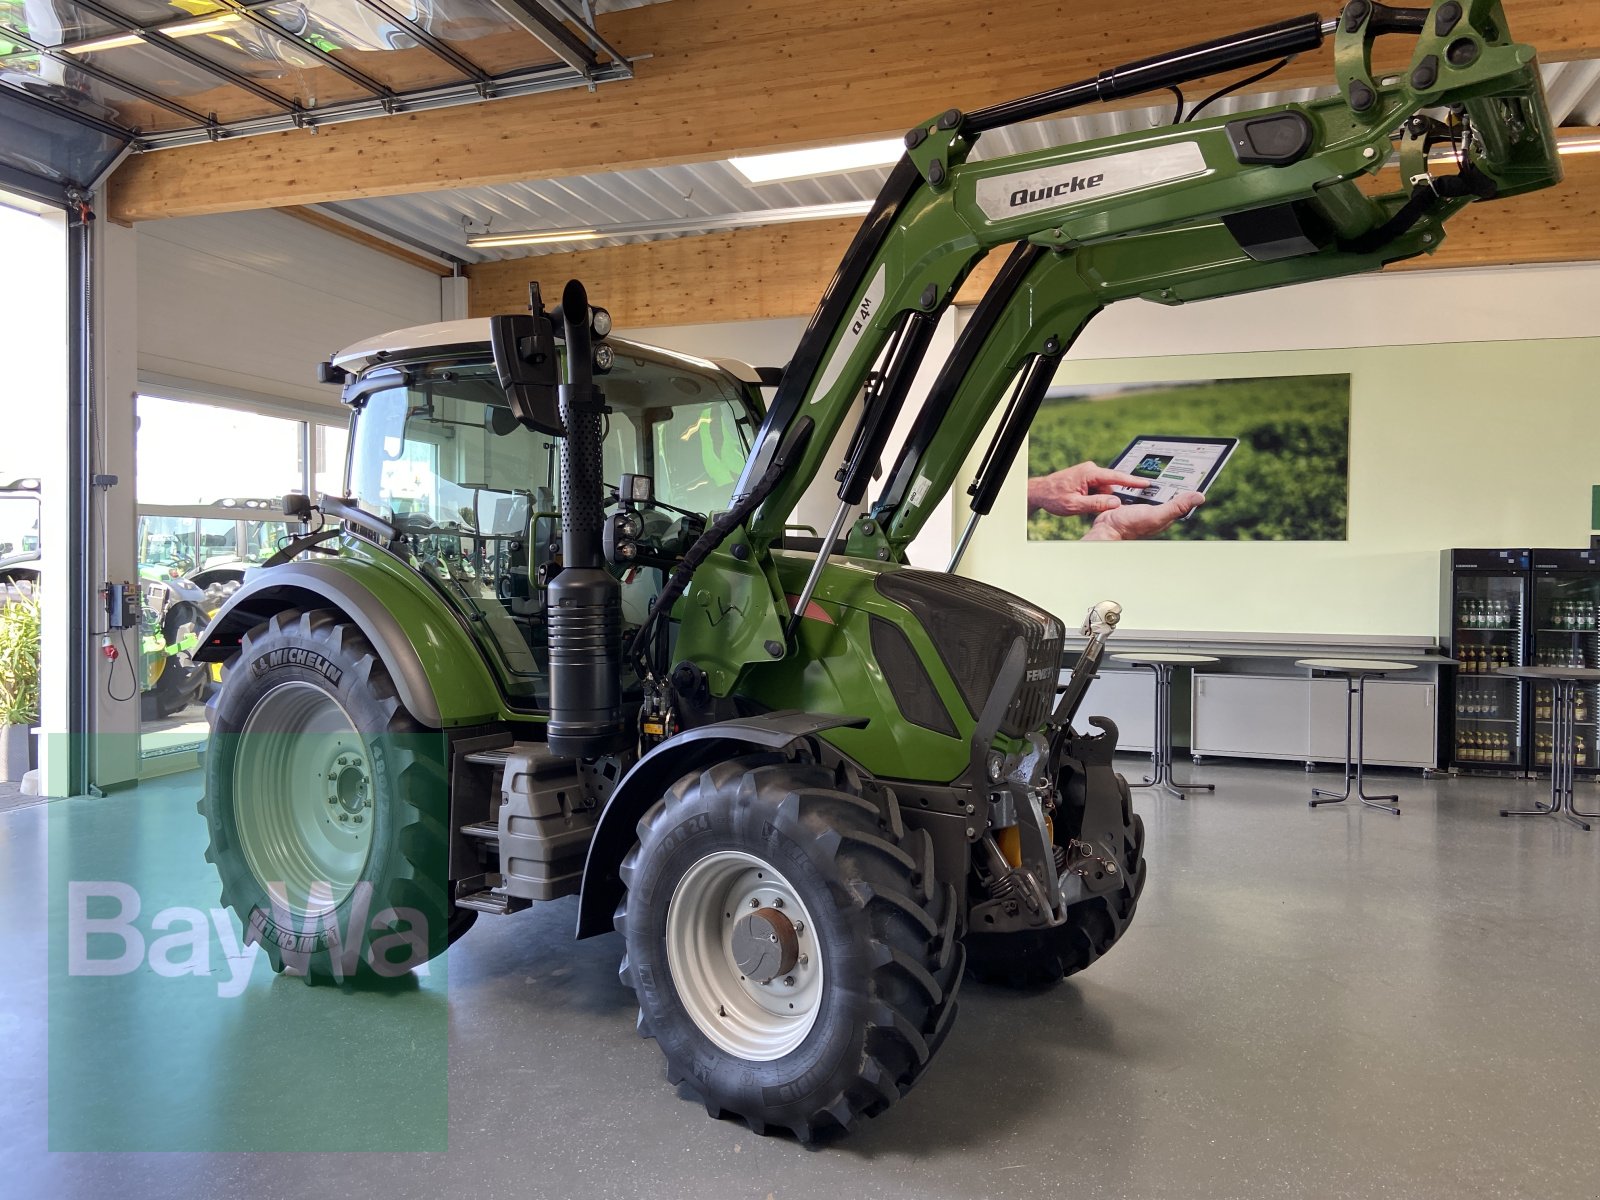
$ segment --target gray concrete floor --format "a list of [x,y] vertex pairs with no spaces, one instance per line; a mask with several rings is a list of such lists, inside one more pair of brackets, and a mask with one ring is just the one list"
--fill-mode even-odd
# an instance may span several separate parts
[[[481,923],[449,956],[448,1152],[403,1154],[104,1154],[47,1152],[42,837],[49,804],[0,813],[0,1190],[15,1196],[236,1197],[794,1197],[1593,1197],[1600,1188],[1600,1011],[1600,837],[1547,818],[1499,819],[1496,809],[1541,797],[1544,785],[1382,774],[1402,792],[1405,814],[1305,807],[1308,778],[1299,768],[1206,764],[1217,794],[1179,801],[1135,793],[1150,830],[1151,882],[1125,942],[1079,979],[1030,995],[968,985],[954,1032],[921,1086],[899,1105],[852,1136],[812,1149],[715,1121],[665,1083],[657,1049],[633,1034],[631,998],[616,984],[617,939],[570,942],[571,902]],[[279,979],[260,984],[272,996],[309,996],[327,1021],[383,1022],[383,999]],[[296,1104],[293,1093],[266,1095],[247,1067],[215,1084],[242,1107]],[[192,780],[158,796],[143,789],[114,803],[191,806]],[[351,1106],[385,1106],[393,1098],[351,1087]],[[1584,783],[1582,805],[1600,808],[1600,787]]]

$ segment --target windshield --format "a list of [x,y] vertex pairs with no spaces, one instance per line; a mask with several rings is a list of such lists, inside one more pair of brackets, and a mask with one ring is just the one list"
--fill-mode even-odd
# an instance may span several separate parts
[[[409,382],[372,393],[358,412],[351,437],[348,486],[355,503],[395,524],[412,565],[436,581],[491,647],[509,695],[538,704],[547,700],[543,589],[546,576],[560,559],[559,440],[530,430],[513,419],[490,362],[410,371]],[[609,407],[603,453],[606,481],[614,489],[623,473],[652,475],[660,503],[705,515],[727,508],[747,454],[751,432],[744,397],[732,381],[686,360],[659,360],[619,347],[612,372],[598,380]],[[638,626],[660,586],[660,572],[638,568],[623,575],[624,625]],[[663,522],[680,520],[673,512],[657,509]]]

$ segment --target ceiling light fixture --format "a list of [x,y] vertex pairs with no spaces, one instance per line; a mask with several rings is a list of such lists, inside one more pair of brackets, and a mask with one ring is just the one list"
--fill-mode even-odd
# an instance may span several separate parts
[[728,158],[728,162],[752,184],[772,183],[893,165],[905,151],[903,139],[892,138],[850,144]]
[[596,239],[606,235],[592,229],[540,232],[520,232],[473,235],[467,238],[468,247],[486,248],[512,246],[552,244]]
[[[218,32],[240,23],[244,18],[236,13],[222,13],[166,27],[159,31],[167,37],[182,38]],[[74,54],[87,54],[143,44],[143,37],[136,33],[114,35],[81,44],[60,47],[63,52]]]
[[492,248],[525,245],[546,245],[617,237],[660,236],[716,232],[778,224],[864,216],[871,210],[872,201],[850,201],[837,203],[759,210],[613,225],[598,229],[591,227],[567,230],[548,230],[480,234],[467,237],[467,246],[474,248]]
[[1558,149],[1559,153],[1565,155],[1600,152],[1600,136],[1589,135],[1557,140]]

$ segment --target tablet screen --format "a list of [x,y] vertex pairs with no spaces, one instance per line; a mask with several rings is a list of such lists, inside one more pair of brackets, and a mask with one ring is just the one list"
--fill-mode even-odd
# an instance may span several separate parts
[[1127,501],[1158,504],[1167,502],[1186,491],[1205,491],[1237,443],[1236,439],[1177,439],[1141,437],[1135,440],[1112,466],[1116,470],[1150,481],[1143,489],[1121,486],[1112,487],[1112,492]]

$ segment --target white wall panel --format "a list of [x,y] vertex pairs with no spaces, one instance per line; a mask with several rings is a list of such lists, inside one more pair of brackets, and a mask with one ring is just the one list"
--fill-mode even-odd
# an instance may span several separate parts
[[259,211],[138,224],[139,247],[138,318],[140,373],[178,378],[231,390],[336,405],[337,392],[315,382],[315,364],[344,346],[373,334],[441,319],[441,287],[437,276],[280,213]]

